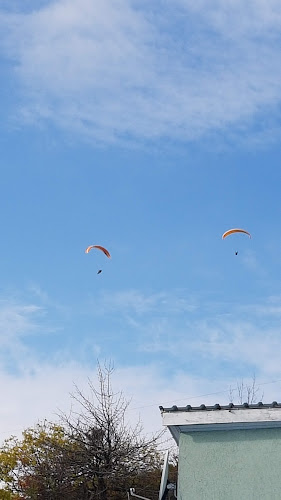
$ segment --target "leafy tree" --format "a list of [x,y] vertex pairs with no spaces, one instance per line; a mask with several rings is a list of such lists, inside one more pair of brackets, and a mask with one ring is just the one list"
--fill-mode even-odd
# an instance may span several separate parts
[[43,498],[53,500],[64,498],[80,498],[75,494],[79,492],[79,482],[71,466],[77,449],[76,443],[71,441],[65,432],[64,428],[59,425],[46,422],[39,424],[36,427],[24,430],[22,440],[12,437],[5,441],[0,453],[0,479],[6,486],[5,491],[10,493],[11,500]]

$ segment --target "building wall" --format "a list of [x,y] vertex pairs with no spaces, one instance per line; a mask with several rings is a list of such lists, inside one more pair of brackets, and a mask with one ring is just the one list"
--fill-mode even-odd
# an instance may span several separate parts
[[267,500],[281,500],[281,428],[271,429],[239,430],[194,432],[189,434],[181,433],[179,445],[178,500],[256,500],[260,499]]

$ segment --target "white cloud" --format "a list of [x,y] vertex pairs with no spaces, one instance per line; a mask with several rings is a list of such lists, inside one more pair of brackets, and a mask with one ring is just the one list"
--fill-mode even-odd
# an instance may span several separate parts
[[[18,375],[26,373],[30,373],[30,364],[36,352],[39,357],[46,355],[45,348],[39,346],[46,344],[49,335],[53,336],[60,332],[60,328],[57,323],[60,322],[59,316],[51,314],[57,309],[49,299],[46,305],[46,295],[41,289],[39,297],[38,289],[32,291],[32,294],[26,292],[22,293],[11,292],[4,294],[0,297],[0,370],[6,371]],[[58,307],[59,312],[64,314],[64,309]]]
[[110,294],[103,295],[95,304],[97,311],[105,316],[110,323],[113,318],[122,324],[123,340],[134,338],[134,349],[127,352],[134,357],[145,355],[149,362],[154,359],[156,363],[161,359],[165,359],[167,370],[174,374],[175,370],[186,366],[193,375],[200,373],[211,374],[211,379],[222,377],[246,377],[254,373],[261,379],[280,378],[279,352],[281,348],[280,329],[281,310],[279,297],[264,297],[255,303],[232,304],[207,297],[190,297],[185,290],[145,294],[137,290],[125,290]]
[[24,360],[27,355],[23,340],[24,337],[36,334],[44,329],[39,327],[39,317],[42,322],[42,315],[44,315],[44,310],[39,306],[35,304],[29,304],[19,303],[13,300],[1,299],[0,302],[0,369],[2,365],[9,369],[17,371],[20,360]]
[[[270,297],[260,303],[231,306],[227,304],[191,298],[183,290],[146,294],[135,289],[101,297],[106,318],[112,313],[131,318],[129,336],[134,338],[133,350],[127,350],[126,359],[121,360],[120,353],[116,351],[116,371],[113,378],[114,386],[117,390],[122,390],[127,398],[132,398],[129,417],[134,424],[140,415],[147,433],[157,429],[162,425],[158,406],[213,404],[217,402],[224,403],[229,402],[229,386],[236,387],[236,382],[243,378],[246,383],[255,372],[258,385],[263,382],[266,402],[278,399],[279,385],[269,383],[280,378],[279,354],[281,346],[279,322],[281,317],[280,297]],[[77,356],[77,352],[70,354],[65,345],[43,360],[33,345],[29,348],[26,340],[30,334],[37,335],[48,331],[47,318],[51,311],[47,305],[53,302],[40,287],[34,287],[35,295],[44,301],[45,308],[33,301],[3,299],[0,303],[0,343],[2,355],[5,350],[12,356],[12,369],[0,356],[0,391],[1,397],[0,414],[1,440],[13,433],[18,434],[27,426],[35,424],[38,419],[57,419],[58,409],[68,411],[71,403],[70,394],[74,389],[74,383],[87,392],[87,377],[96,380],[95,364],[86,363],[83,356]],[[81,331],[79,350],[86,348],[88,354],[92,352],[92,358],[104,357],[104,351]],[[138,354],[142,349],[142,357],[137,359]],[[147,354],[143,362],[143,350]]]
[[74,0],[58,0],[30,14],[2,14],[0,19],[6,56],[13,61],[22,91],[21,105],[22,117],[32,122],[51,122],[65,130],[78,133],[92,141],[105,142],[136,140],[155,140],[163,138],[190,140],[209,133],[228,132],[229,137],[241,131],[243,137],[257,118],[257,133],[261,142],[265,138],[269,129],[274,129],[280,101],[281,68],[279,62],[279,37],[281,21],[281,5],[276,1],[253,0],[247,3],[241,1],[225,3],[221,0],[193,2],[186,0],[159,2],[156,16],[150,3],[144,2],[136,8],[130,0],[82,0],[79,4]]
[[[212,378],[205,376],[194,376],[187,368],[183,370],[177,369],[172,372],[167,371],[164,359],[162,363],[151,363],[129,364],[125,366],[116,365],[116,369],[112,376],[113,390],[122,391],[126,399],[131,400],[127,416],[129,423],[133,426],[140,419],[142,421],[145,433],[155,432],[161,428],[162,423],[159,406],[170,407],[175,404],[179,406],[207,404],[227,404],[230,399],[230,385],[233,389],[234,400],[238,403],[236,384],[241,381],[240,377]],[[33,368],[31,373],[18,377],[0,371],[0,389],[1,397],[0,420],[0,442],[12,434],[19,436],[24,428],[34,425],[45,418],[57,422],[60,411],[68,413],[73,402],[71,396],[75,391],[74,384],[87,395],[89,394],[88,385],[89,378],[97,385],[96,366],[86,367],[73,361],[57,364],[48,363],[39,365],[34,359],[32,363]],[[264,392],[265,396],[264,401],[269,402],[278,399],[278,383],[268,377],[263,379],[257,378],[258,397]],[[252,378],[243,376],[245,385],[252,385]]]
[[168,328],[162,330],[160,336],[155,325],[147,329],[150,333],[141,348],[147,352],[162,353],[170,358],[171,356],[181,367],[184,359],[188,365],[194,364],[194,359],[198,361],[197,367],[204,366],[204,371],[210,371],[212,376],[226,373],[230,376],[235,376],[235,372],[240,373],[256,373],[259,378],[280,377],[280,364],[279,355],[281,347],[280,328],[271,324],[258,326],[258,322],[238,320],[232,316],[227,320],[200,321],[190,324],[188,328],[178,330],[172,329],[170,324]]
[[238,38],[238,35],[248,39],[251,39],[257,36],[265,35],[269,38],[276,36],[275,30],[279,30],[281,25],[281,15],[280,4],[278,0],[250,0],[246,3],[242,0],[229,0],[226,2],[223,0],[200,0],[195,3],[190,0],[176,0],[178,4],[187,9],[188,12],[192,11],[201,17],[207,20],[208,24],[214,28],[218,32],[229,38]]
[[[45,418],[57,421],[61,411],[68,413],[73,402],[71,396],[75,391],[74,384],[87,395],[89,394],[88,385],[89,378],[96,384],[96,367],[88,368],[78,363],[72,362],[55,365],[50,363],[38,365],[33,359],[32,366],[32,373],[24,374],[19,377],[0,371],[0,388],[1,398],[0,421],[1,430],[0,435],[0,441],[13,434],[20,435],[22,430]],[[177,370],[172,374],[166,374],[165,364],[154,364],[138,364],[116,367],[112,380],[114,390],[123,392],[125,398],[131,401],[127,417],[129,422],[134,426],[140,417],[146,433],[154,432],[160,429],[162,424],[159,406],[169,407],[175,404],[182,406],[189,404],[197,405],[228,401],[229,386],[236,382],[230,379],[229,385],[225,379],[222,384],[219,380],[209,380],[203,377],[194,377],[186,371]]]
[[281,312],[280,297],[269,297],[254,304],[229,304],[207,301],[202,301],[199,308],[192,312],[184,309],[178,310],[176,314],[169,314],[169,306],[166,312],[159,304],[152,315],[148,313],[146,318],[142,317],[142,321],[129,324],[136,332],[136,347],[140,352],[144,352],[159,359],[159,355],[164,356],[169,367],[175,363],[179,368],[184,365],[192,367],[193,374],[200,372],[200,366],[204,366],[204,372],[211,372],[214,378],[226,373],[230,376],[234,376],[236,372],[248,374],[254,373],[263,378],[280,376],[280,370],[279,353],[281,348],[280,327]]
[[12,338],[32,333],[37,326],[33,319],[44,312],[40,306],[33,304],[19,304],[4,300],[0,300],[0,342],[4,344]]
[[134,289],[129,290],[124,290],[111,293],[103,293],[98,301],[95,299],[95,313],[102,314],[112,312],[117,312],[123,314],[132,313],[139,315],[146,313],[158,312],[164,312],[172,314],[177,314],[186,311],[192,312],[197,309],[196,300],[194,297],[186,297],[186,292],[184,291],[174,290],[173,293],[161,292],[146,294]]

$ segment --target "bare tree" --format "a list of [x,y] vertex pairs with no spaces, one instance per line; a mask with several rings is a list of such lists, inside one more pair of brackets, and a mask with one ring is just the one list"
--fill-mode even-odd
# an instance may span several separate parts
[[122,392],[114,392],[112,388],[111,379],[114,368],[112,364],[106,364],[102,367],[98,363],[98,387],[97,389],[89,379],[90,396],[86,396],[77,386],[72,396],[80,408],[69,415],[62,414],[63,422],[71,440],[77,442],[79,448],[75,459],[80,463],[80,478],[84,483],[87,490],[89,499],[110,500],[124,498],[124,493],[132,484],[133,478],[155,470],[159,471],[160,455],[157,446],[163,433],[162,431],[149,438],[143,434],[143,428],[139,421],[133,428],[126,421],[129,401],[125,399]]
[[[255,373],[252,378],[252,382],[249,384],[244,382],[243,378],[240,382],[237,382],[236,388],[233,389],[230,385],[229,392],[229,399],[232,404],[236,399],[237,404],[241,404],[245,403],[252,404],[256,403],[258,400],[262,402],[263,397],[263,393],[259,392],[261,391],[258,385],[257,387]],[[234,393],[237,393],[236,398]]]

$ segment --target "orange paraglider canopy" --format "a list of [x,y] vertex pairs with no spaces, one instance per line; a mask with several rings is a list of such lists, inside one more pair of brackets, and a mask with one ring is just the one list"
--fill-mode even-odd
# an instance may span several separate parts
[[85,251],[85,253],[89,253],[91,249],[95,248],[100,250],[109,258],[111,258],[111,256],[108,250],[102,246],[98,245],[92,245],[88,247],[87,247]]
[[228,230],[222,235],[222,239],[224,239],[228,236],[235,233],[242,233],[247,234],[251,239],[251,234],[247,231],[243,229],[235,228]]

